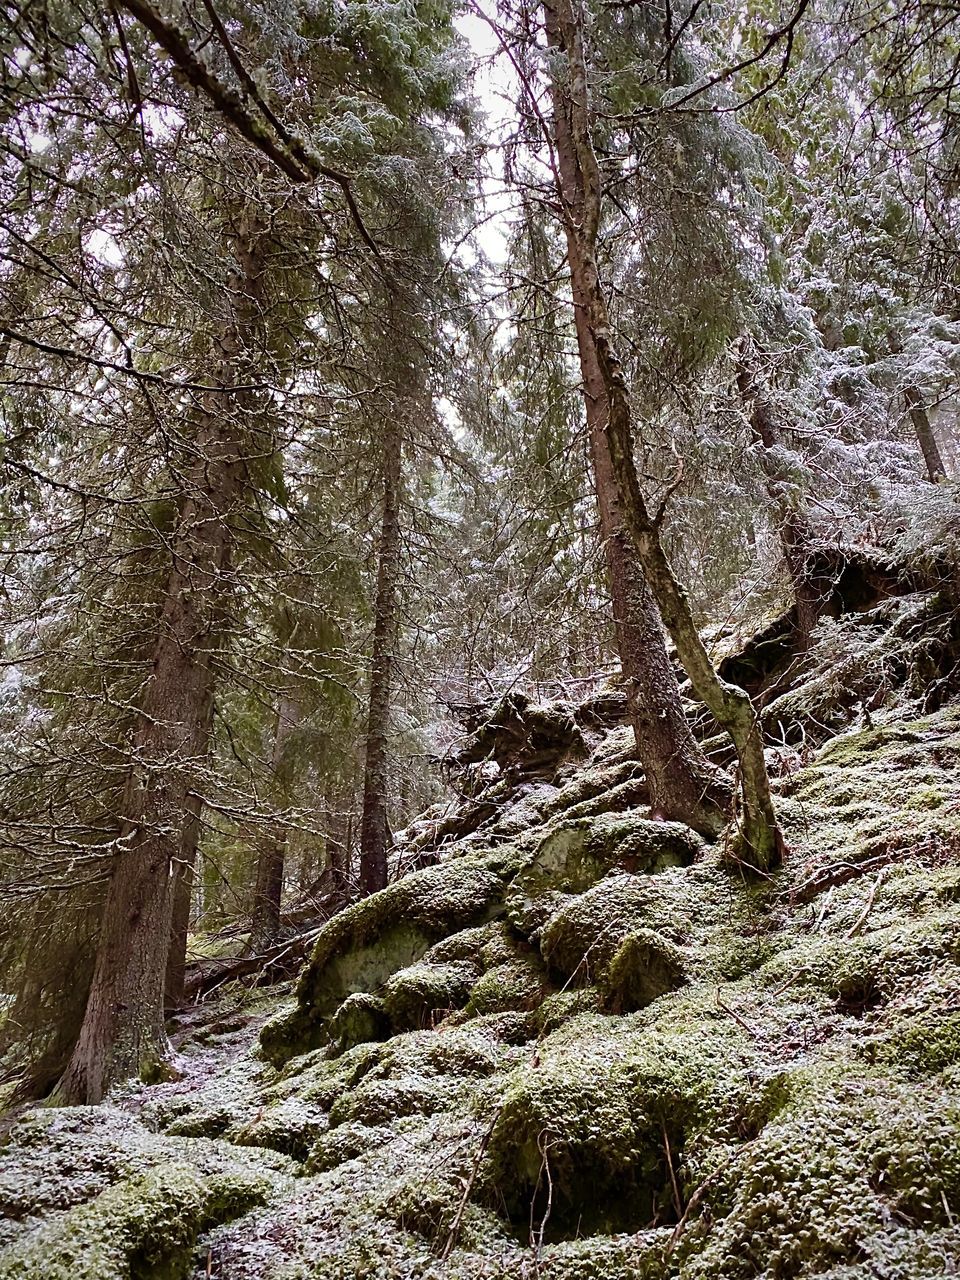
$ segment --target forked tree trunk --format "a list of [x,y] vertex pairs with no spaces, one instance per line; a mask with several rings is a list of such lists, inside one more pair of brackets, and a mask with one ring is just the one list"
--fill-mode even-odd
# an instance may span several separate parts
[[653,815],[679,821],[708,836],[717,836],[728,820],[731,794],[726,778],[704,756],[695,739],[684,712],[659,613],[625,523],[620,494],[606,434],[610,406],[588,317],[588,294],[574,228],[582,223],[584,208],[576,156],[559,86],[553,85],[554,126],[558,168],[568,215],[565,222],[576,332],[601,533],[614,614],[616,639],[638,754],[644,769]]
[[796,637],[798,651],[805,652],[809,648],[813,631],[830,599],[832,583],[816,572],[813,563],[814,536],[805,513],[791,497],[789,478],[780,460],[779,451],[784,443],[776,413],[759,375],[756,352],[749,340],[744,340],[738,355],[736,376],[740,395],[748,414],[754,441],[762,446],[761,463],[767,482],[767,490],[774,505],[784,560],[794,593],[797,620]]
[[[213,390],[203,395],[193,447],[179,463],[183,489],[159,627],[131,749],[132,760],[124,804],[121,849],[115,857],[89,996],[77,1044],[57,1090],[60,1102],[96,1104],[115,1081],[133,1076],[150,1077],[161,1069],[168,1049],[164,1027],[164,987],[172,925],[176,860],[180,851],[184,818],[195,790],[192,775],[207,762],[214,679],[212,661],[222,638],[229,594],[228,577],[232,538],[229,519],[244,489],[245,452],[261,453],[262,441],[247,448],[234,412],[238,408],[234,394]],[[249,241],[237,240],[238,265],[228,285],[231,299],[213,362],[215,386],[234,384],[237,359],[244,344],[243,326],[254,319],[262,266]]]
[[[288,834],[288,823],[281,818],[264,832],[258,852],[256,880],[252,913],[249,949],[255,953],[265,948],[275,941],[279,932]],[[283,799],[285,766],[285,758],[291,737],[302,719],[302,709],[295,698],[285,695],[280,698],[272,755],[272,769],[278,802]]]
[[360,877],[362,893],[369,894],[384,888],[387,884],[390,835],[388,817],[389,777],[389,727],[392,693],[400,566],[400,519],[399,514],[403,435],[401,423],[396,415],[387,425],[384,441],[383,474],[383,508],[377,576],[371,678],[365,749],[363,804],[360,835]]
[[565,198],[569,179],[558,172],[558,192],[563,208],[570,268],[582,300],[580,309],[591,337],[606,398],[605,433],[625,527],[635,547],[649,585],[694,690],[732,739],[738,758],[741,807],[737,852],[740,859],[764,871],[781,857],[782,844],[770,792],[761,734],[749,695],[718,677],[698,632],[690,604],[666,557],[660,536],[659,517],[651,517],[640,487],[634,459],[631,408],[623,370],[614,352],[610,319],[596,259],[603,185],[592,141],[587,74],[581,31],[582,16],[573,6],[576,0],[542,0],[549,44],[565,57],[565,75],[553,76],[555,152],[575,183],[576,203],[572,209]]

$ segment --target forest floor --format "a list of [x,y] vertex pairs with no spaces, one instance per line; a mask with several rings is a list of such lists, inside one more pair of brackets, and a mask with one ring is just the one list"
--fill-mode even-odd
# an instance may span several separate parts
[[[821,733],[821,745],[779,752],[778,804],[790,855],[772,877],[748,879],[684,827],[648,820],[625,728],[574,724],[566,752],[523,773],[486,750],[456,824],[434,815],[410,833],[412,851],[446,835],[431,864],[331,919],[295,987],[247,990],[237,983],[184,1015],[175,1031],[179,1080],[120,1091],[102,1108],[32,1108],[8,1132],[0,1172],[0,1276],[7,1280],[202,1280],[476,1280],[541,1277],[545,1280],[793,1280],[921,1280],[960,1272],[960,706],[900,694],[872,713],[853,712]],[[576,710],[524,707],[529,723],[555,727]]]

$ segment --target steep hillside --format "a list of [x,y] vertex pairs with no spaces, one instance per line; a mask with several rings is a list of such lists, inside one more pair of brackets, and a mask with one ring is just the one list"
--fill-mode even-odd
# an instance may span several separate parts
[[[412,1280],[540,1276],[552,1280],[738,1280],[819,1276],[837,1280],[925,1280],[960,1270],[960,709],[949,704],[928,714],[881,712],[832,738],[808,759],[785,750],[777,791],[790,857],[775,877],[749,880],[686,828],[647,820],[626,733],[596,712],[523,755],[523,734],[497,765],[489,745],[472,763],[479,795],[449,820],[424,822],[412,833],[406,856],[437,860],[332,919],[284,1006],[271,993],[231,991],[212,1012],[203,1005],[179,1027],[181,1080],[129,1090],[102,1108],[36,1109],[18,1117],[7,1135],[0,1175],[3,1280],[99,1280],[221,1276],[236,1280]],[[558,729],[565,711],[520,708]]]

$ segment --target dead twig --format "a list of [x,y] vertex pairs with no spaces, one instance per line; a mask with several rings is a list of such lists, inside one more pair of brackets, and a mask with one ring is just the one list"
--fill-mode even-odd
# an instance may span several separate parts
[[679,1242],[690,1216],[699,1205],[705,1192],[719,1177],[745,1148],[738,1148],[727,1157],[693,1192],[673,1233],[665,1248],[664,1255],[664,1261],[668,1260]]
[[754,1028],[736,1011],[721,1000],[718,988],[716,995],[716,1004],[718,1009],[734,1019],[740,1026],[756,1039],[762,1039],[762,1034]]
[[822,868],[806,881],[784,895],[791,904],[797,904],[809,901],[825,889],[845,883],[889,864],[896,855],[892,853],[884,853],[857,863],[842,862]]
[[674,1205],[678,1218],[682,1217],[683,1211],[682,1200],[675,1171],[669,1139],[665,1121],[661,1120],[661,1125],[666,1156],[671,1182]]
[[493,1131],[502,1111],[502,1106],[495,1111],[476,1151],[469,1176],[464,1181],[464,1189],[446,1239],[441,1255],[441,1261],[446,1262],[458,1240],[466,1207],[478,1173],[481,1162],[489,1144]]
[[864,908],[852,927],[845,936],[845,940],[852,940],[859,932],[865,923],[873,907],[877,892],[886,874],[885,867],[879,873],[870,891]]
[[[531,1201],[529,1239],[531,1247],[534,1251],[535,1262],[539,1262],[546,1227],[552,1212],[553,1190],[553,1183],[549,1160],[550,1136],[548,1131],[544,1130],[538,1136],[537,1143],[541,1156],[541,1167]],[[538,1231],[534,1229],[534,1215],[537,1196],[545,1174],[547,1183],[547,1201]]]

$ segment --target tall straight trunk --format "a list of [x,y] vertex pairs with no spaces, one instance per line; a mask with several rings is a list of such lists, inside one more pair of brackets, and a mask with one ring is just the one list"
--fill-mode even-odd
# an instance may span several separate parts
[[399,511],[403,432],[399,419],[395,415],[387,426],[384,442],[383,473],[383,511],[379,551],[368,719],[365,743],[364,784],[360,839],[360,877],[362,893],[371,894],[387,885],[387,858],[389,846],[388,799],[389,765],[388,735],[392,692],[400,566],[400,526]]
[[[947,473],[922,392],[915,383],[909,382],[903,389],[904,400],[923,458],[928,477],[931,483],[938,483],[947,478]],[[899,334],[892,328],[888,334],[888,348],[891,355],[896,356],[902,354],[903,347]]]
[[[265,831],[258,852],[256,881],[251,919],[250,950],[256,952],[275,940],[279,932],[284,875],[288,837],[288,823],[280,818]],[[279,702],[272,754],[272,769],[278,801],[283,793],[284,760],[290,740],[302,718],[302,709],[297,700],[289,695],[282,695]]]
[[[584,224],[585,195],[561,86],[555,80],[552,86],[553,124],[558,176],[566,215],[564,220],[577,341],[601,533],[614,613],[616,639],[638,754],[644,769],[653,815],[683,822],[706,835],[717,836],[727,821],[731,795],[726,778],[703,756],[687,720],[667,650],[661,618],[627,527],[607,436],[609,401],[590,322],[588,281],[577,242],[577,228]],[[548,41],[558,48],[558,29],[548,10]]]
[[553,74],[553,142],[558,165],[557,184],[564,215],[570,271],[579,302],[577,309],[590,336],[605,397],[603,428],[625,528],[637,553],[647,581],[694,690],[730,736],[738,757],[741,806],[737,856],[761,870],[777,863],[783,846],[771,798],[760,730],[749,695],[719,678],[701,640],[687,595],[672,570],[660,539],[660,516],[650,516],[640,486],[633,454],[632,411],[624,373],[614,350],[610,318],[596,258],[602,199],[602,181],[592,141],[587,71],[582,41],[582,14],[573,8],[577,0],[542,0],[549,45],[563,55],[566,75]]
[[938,483],[947,478],[947,473],[922,393],[916,385],[908,385],[903,392],[909,414],[924,460],[929,480],[933,483]]
[[187,797],[179,855],[174,871],[172,918],[165,978],[164,1005],[167,1011],[179,1008],[183,1004],[186,967],[186,950],[192,904],[201,821],[202,797],[195,792]]
[[779,457],[783,441],[781,429],[767,391],[762,384],[757,366],[757,354],[749,340],[744,340],[738,357],[736,377],[741,398],[748,412],[754,441],[762,446],[761,462],[767,481],[767,488],[774,505],[784,560],[794,593],[796,613],[796,637],[798,649],[803,653],[809,648],[812,634],[830,597],[832,584],[816,572],[813,563],[814,536],[806,515],[791,499],[789,481]]
[[[193,786],[191,775],[208,757],[214,682],[213,659],[224,630],[232,536],[229,518],[243,491],[246,446],[234,414],[237,404],[232,394],[213,389],[202,396],[194,443],[179,467],[183,487],[160,620],[132,746],[132,762],[124,801],[120,851],[115,857],[89,996],[78,1040],[57,1090],[61,1102],[98,1103],[112,1083],[131,1076],[149,1077],[160,1070],[168,1049],[164,1027],[164,985],[173,919],[175,868]],[[236,361],[245,344],[244,325],[254,319],[262,265],[250,243],[241,238],[236,244],[238,264],[228,284],[230,303],[214,352],[214,385],[228,386],[236,381]]]

